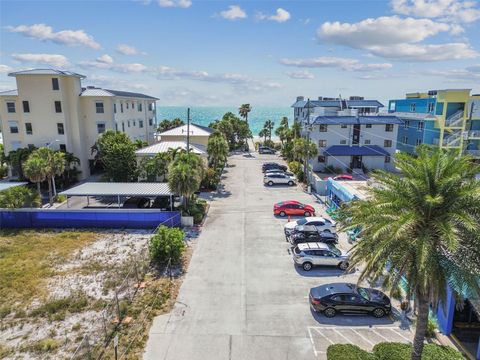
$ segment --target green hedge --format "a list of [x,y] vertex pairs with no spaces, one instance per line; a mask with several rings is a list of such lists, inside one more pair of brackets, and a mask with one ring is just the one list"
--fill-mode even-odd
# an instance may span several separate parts
[[[410,360],[411,357],[412,345],[410,344],[390,342],[384,342],[375,345],[372,352],[368,352],[355,345],[347,344],[337,344],[329,346],[327,350],[327,360],[334,360]],[[462,360],[465,358],[456,349],[446,346],[434,344],[425,344],[422,356],[422,360]]]

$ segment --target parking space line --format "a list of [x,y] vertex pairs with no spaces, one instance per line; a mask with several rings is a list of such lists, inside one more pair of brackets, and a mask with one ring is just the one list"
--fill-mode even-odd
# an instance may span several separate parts
[[372,333],[374,333],[386,341],[390,341],[389,340],[377,332],[372,328],[371,330],[374,332]]
[[352,342],[346,337],[341,333],[335,329],[333,329],[334,331],[335,332],[345,339],[348,343],[352,344]]
[[388,329],[394,332],[401,337],[410,343],[413,341],[409,339],[404,336],[399,332],[392,328]]
[[351,330],[364,340],[370,344],[372,346],[376,345],[368,339],[362,335],[357,331],[355,329],[351,328]]

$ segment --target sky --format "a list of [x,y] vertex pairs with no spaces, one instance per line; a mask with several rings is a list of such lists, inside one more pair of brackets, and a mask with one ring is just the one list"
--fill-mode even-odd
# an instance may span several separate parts
[[87,77],[81,84],[119,90],[142,92],[159,98],[158,106],[230,106],[247,103],[257,106],[290,106],[299,95],[311,98],[361,96],[386,102],[390,99],[404,98],[405,93],[437,89],[468,88],[480,94],[480,0],[359,0],[225,1],[221,0],[41,1],[0,1],[0,91],[15,89],[15,79],[7,75],[12,71],[35,68],[52,68],[74,71]]

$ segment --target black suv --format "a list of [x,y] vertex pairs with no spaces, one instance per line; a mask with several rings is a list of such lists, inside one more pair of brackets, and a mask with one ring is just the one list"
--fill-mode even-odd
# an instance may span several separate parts
[[258,152],[260,153],[258,154],[275,154],[276,152],[276,150],[266,146],[259,146]]
[[391,312],[391,303],[389,298],[381,291],[369,288],[363,288],[351,283],[335,283],[331,284],[323,285],[310,289],[309,300],[311,308],[316,312],[322,312],[327,317],[333,317],[338,313],[369,313],[378,318],[385,316]]
[[331,244],[338,244],[338,234],[327,231],[320,232],[316,226],[312,225],[306,225],[304,226],[297,226],[296,228],[287,238],[293,246],[294,245],[299,243],[312,242],[319,242]]
[[264,163],[262,166],[262,171],[264,172],[267,170],[274,169],[278,169],[283,171],[287,171],[287,166],[276,163],[270,162],[272,163]]

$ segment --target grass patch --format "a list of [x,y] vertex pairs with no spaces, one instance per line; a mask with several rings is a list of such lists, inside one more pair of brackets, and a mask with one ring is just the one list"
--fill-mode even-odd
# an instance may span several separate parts
[[76,250],[97,240],[98,234],[85,231],[66,231],[62,232],[52,231],[45,231],[20,230],[16,231],[0,231],[0,297],[5,307],[12,307],[19,304],[28,304],[34,297],[41,297],[45,295],[45,280],[55,274],[54,266],[63,262]]
[[83,294],[73,294],[71,296],[59,299],[49,301],[34,309],[30,312],[30,316],[37,317],[47,317],[51,320],[64,320],[66,313],[76,313],[80,312],[86,308],[89,303],[89,299]]

